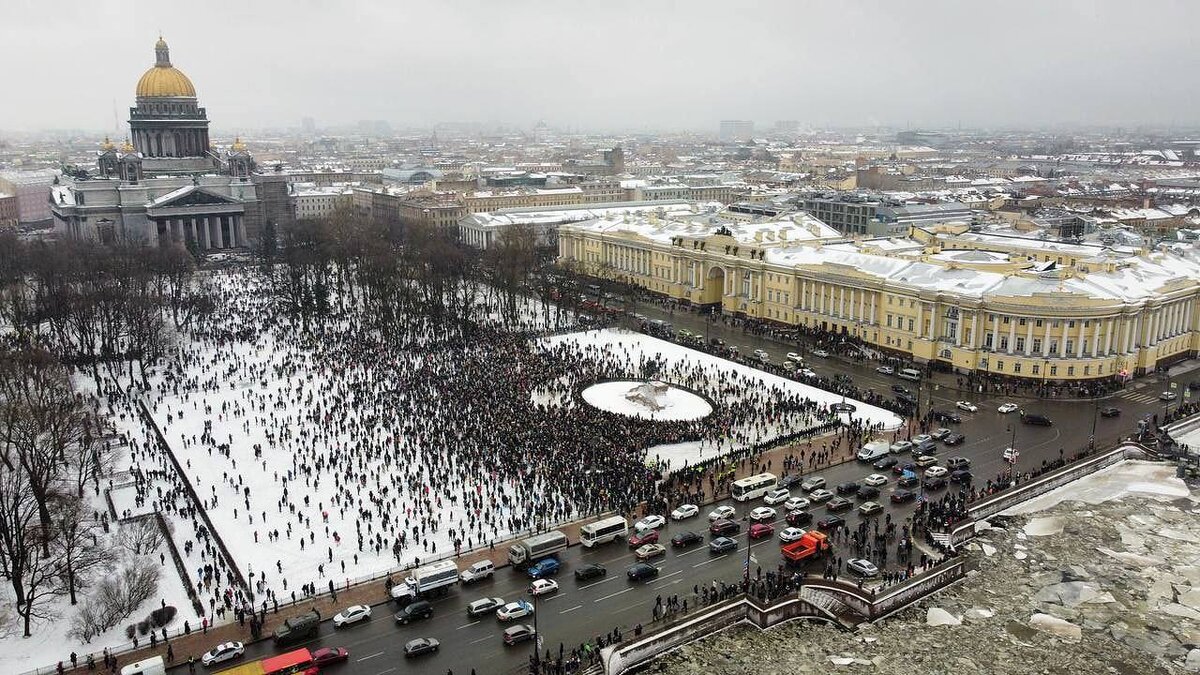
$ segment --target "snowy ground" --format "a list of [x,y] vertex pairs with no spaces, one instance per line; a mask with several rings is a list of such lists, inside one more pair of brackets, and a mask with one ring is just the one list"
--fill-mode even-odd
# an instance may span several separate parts
[[600,409],[628,416],[667,421],[701,419],[712,412],[712,406],[701,397],[678,387],[668,386],[665,392],[657,400],[657,404],[662,407],[656,409],[629,398],[627,394],[645,383],[638,381],[614,381],[595,384],[583,390],[582,396],[585,401]]
[[[1159,499],[1170,500],[1190,495],[1185,482],[1176,477],[1175,468],[1172,464],[1131,460],[1118,463],[1004,511],[1001,515],[1023,515],[1045,510],[1065,501],[1078,501],[1090,504],[1098,504],[1106,501],[1122,499],[1131,495]],[[1051,523],[1038,523],[1044,527]]]

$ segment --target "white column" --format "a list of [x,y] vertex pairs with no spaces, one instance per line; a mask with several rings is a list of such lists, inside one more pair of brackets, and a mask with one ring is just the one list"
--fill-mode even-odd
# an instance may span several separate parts
[[923,337],[924,333],[924,307],[922,302],[918,299],[917,304],[917,313],[915,331],[916,337]]
[[1017,323],[1017,317],[1009,315],[1009,320],[1010,330],[1007,353],[1011,355],[1016,353],[1015,330]]
[[1111,353],[1112,349],[1112,341],[1114,329],[1115,318],[1111,318],[1106,321],[1107,326],[1105,333],[1104,353],[1107,355]]
[[972,324],[972,335],[968,346],[973,349],[978,348],[981,344],[981,340],[979,335],[980,327],[980,311],[976,310],[973,315]]
[[838,314],[839,318],[845,319],[846,315],[845,296],[845,287],[840,285],[839,290],[839,295]]
[[1032,340],[1034,323],[1034,319],[1027,319],[1026,322],[1027,330],[1024,354],[1029,357],[1032,353]]
[[1079,322],[1075,357],[1078,358],[1082,357],[1083,349],[1086,340],[1085,333],[1084,321],[1080,320]]
[[1041,351],[1041,356],[1047,357],[1049,353],[1049,345],[1051,334],[1051,329],[1052,321],[1048,319],[1043,320],[1045,329]]
[[878,296],[878,292],[874,292],[871,294],[870,313],[870,323],[873,325],[877,325],[876,318],[876,301]]

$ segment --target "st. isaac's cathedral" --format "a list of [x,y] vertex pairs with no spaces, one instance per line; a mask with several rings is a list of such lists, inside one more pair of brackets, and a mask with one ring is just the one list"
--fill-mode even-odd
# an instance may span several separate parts
[[52,187],[50,198],[56,231],[73,237],[103,241],[157,246],[175,242],[200,252],[245,247],[258,236],[264,222],[272,222],[272,210],[263,206],[278,201],[265,193],[288,190],[282,178],[256,173],[255,161],[240,139],[221,151],[210,146],[208,113],[198,102],[195,87],[186,74],[172,64],[168,44],[160,37],[154,47],[155,62],[137,81],[135,106],[130,109],[129,136],[120,146],[106,138],[98,154],[96,167],[63,177]]

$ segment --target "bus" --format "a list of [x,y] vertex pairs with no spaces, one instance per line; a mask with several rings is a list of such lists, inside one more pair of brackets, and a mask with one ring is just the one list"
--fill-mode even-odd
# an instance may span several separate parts
[[607,543],[619,539],[623,539],[627,536],[628,528],[627,520],[620,516],[613,516],[584,525],[580,529],[580,543],[584,546],[589,548],[599,544]]
[[306,648],[300,648],[283,654],[240,665],[217,673],[217,675],[317,675],[318,667],[314,664],[310,650]]
[[760,498],[777,486],[777,477],[771,473],[763,473],[735,481],[732,485],[732,497],[737,501],[747,501]]

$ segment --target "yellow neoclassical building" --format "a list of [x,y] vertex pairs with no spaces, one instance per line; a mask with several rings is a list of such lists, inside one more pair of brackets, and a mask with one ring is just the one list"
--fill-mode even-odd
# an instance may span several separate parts
[[815,327],[859,337],[869,345],[922,362],[937,361],[959,370],[1054,382],[1131,376],[1195,355],[1200,345],[1196,307],[1200,296],[1200,251],[1192,244],[1179,244],[1151,251],[1049,241],[997,234],[973,233],[958,224],[916,229],[906,238],[850,240],[804,213],[767,223],[720,223],[711,217],[679,219],[631,216],[563,225],[559,231],[559,263],[591,275],[620,279],[675,299],[781,324]]

